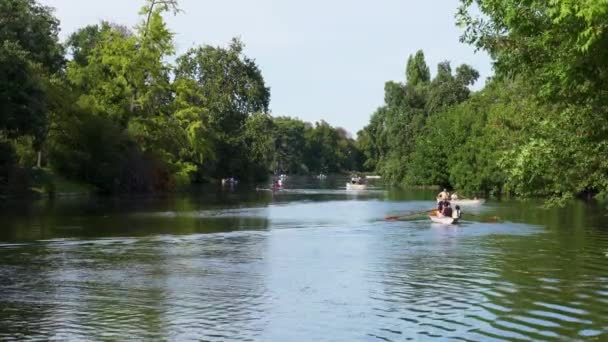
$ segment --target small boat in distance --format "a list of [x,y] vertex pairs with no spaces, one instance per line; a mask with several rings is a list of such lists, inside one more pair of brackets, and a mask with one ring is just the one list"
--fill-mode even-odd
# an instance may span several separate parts
[[233,186],[238,184],[238,180],[233,177],[229,177],[231,178],[225,178],[221,180],[221,184],[224,186]]
[[452,200],[450,201],[452,205],[469,206],[481,205],[485,203],[485,199],[459,199],[455,200]]
[[368,179],[381,179],[381,176],[377,175],[369,175],[364,178]]
[[367,188],[367,184],[360,184],[346,183],[346,189],[349,190],[366,190]]

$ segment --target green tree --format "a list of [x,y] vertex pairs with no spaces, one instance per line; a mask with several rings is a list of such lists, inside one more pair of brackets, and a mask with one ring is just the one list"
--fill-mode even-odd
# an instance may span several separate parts
[[24,135],[37,135],[46,125],[47,102],[44,83],[40,75],[40,64],[34,64],[29,58],[29,54],[21,49],[16,42],[4,41],[0,47],[0,129],[6,137],[16,137]]
[[309,129],[305,132],[306,144],[306,149],[303,158],[308,168],[315,173],[324,172],[341,172],[354,170],[360,167],[357,163],[358,153],[355,142],[343,128],[335,128],[324,121],[316,123],[314,127]]
[[257,113],[247,118],[244,136],[245,145],[248,151],[248,170],[247,174],[249,179],[262,180],[272,171],[271,168],[273,163],[275,146],[275,135],[276,125],[272,118],[267,113]]
[[410,55],[407,62],[406,73],[406,79],[408,83],[414,86],[421,84],[428,83],[430,80],[430,72],[429,68],[426,63],[424,54],[422,50],[418,50],[414,56]]
[[62,46],[58,43],[58,20],[53,16],[51,8],[43,6],[32,0],[5,0],[0,2],[0,61],[0,139],[13,138],[25,135],[33,136],[33,149],[40,151],[47,131],[49,106],[46,92],[49,77],[60,70],[64,63]]
[[[459,22],[466,30],[461,39],[489,52],[494,59],[497,76],[503,79],[525,79],[529,90],[523,99],[515,100],[516,103],[535,103],[526,116],[520,115],[521,110],[510,114],[525,122],[527,135],[520,145],[506,151],[501,165],[508,170],[506,185],[510,191],[523,196],[550,196],[554,198],[568,198],[576,195],[608,192],[608,169],[602,156],[607,152],[608,114],[607,86],[608,82],[608,32],[605,28],[605,23],[608,19],[608,4],[604,1],[582,0],[528,1],[506,0],[462,0],[458,16]],[[471,8],[475,5],[482,12],[476,16]]]
[[105,34],[112,30],[122,33],[123,36],[128,36],[132,35],[131,31],[126,27],[104,21],[99,24],[86,26],[71,34],[68,38],[65,44],[67,51],[72,56],[72,61],[81,66],[86,66],[89,62],[89,58],[92,54],[94,50],[102,41]]
[[403,84],[390,81],[385,84],[385,104],[373,114],[369,124],[359,135],[359,145],[367,160],[362,164],[368,168],[372,167],[392,183],[410,182],[419,183],[419,178],[443,184],[448,183],[448,174],[441,178],[438,174],[413,177],[408,177],[408,169],[426,170],[431,171],[428,167],[420,168],[420,165],[427,165],[431,159],[412,159],[420,135],[429,134],[425,130],[426,125],[430,122],[437,120],[437,116],[446,109],[463,102],[470,96],[469,86],[473,84],[479,76],[477,71],[466,65],[459,66],[455,76],[448,61],[439,64],[436,76],[431,80],[422,51],[418,51],[415,56],[409,56],[406,68],[407,82]]
[[[608,62],[608,56],[605,23],[608,19],[608,6],[604,1],[586,0],[577,1],[567,0],[544,1],[540,0],[525,1],[515,0],[461,0],[461,6],[458,13],[458,23],[466,29],[462,40],[488,51],[494,59],[498,76],[508,77],[524,75],[541,88],[540,95],[551,96],[553,100],[578,102],[589,97],[598,99],[605,97]],[[475,4],[484,17],[474,15],[470,9]]]
[[27,53],[28,60],[34,63],[37,63],[50,73],[56,72],[62,68],[64,62],[62,46],[58,42],[59,22],[53,15],[53,11],[51,8],[41,5],[34,0],[1,0],[0,5],[0,43],[9,42],[13,44],[12,50],[17,49]]
[[[121,26],[102,23],[100,27],[86,27],[71,36],[69,47],[74,54],[66,72],[69,85],[77,95],[75,111],[80,113],[81,119],[76,120],[68,115],[57,116],[56,130],[53,134],[54,166],[74,177],[82,178],[105,189],[136,190],[165,189],[173,187],[177,181],[186,180],[197,169],[193,162],[202,149],[198,139],[191,139],[199,128],[187,121],[183,108],[175,108],[174,101],[179,102],[180,94],[174,94],[171,82],[171,65],[165,60],[174,53],[173,35],[167,28],[162,16],[166,12],[174,9],[175,2],[148,0],[141,12],[143,19],[134,33]],[[118,146],[105,143],[104,135],[90,143],[82,136],[69,137],[71,130],[86,129],[91,121],[109,130],[110,136],[122,137]],[[92,179],[89,172],[75,171],[69,157],[71,153],[74,160],[80,160],[78,156],[99,153],[99,159],[93,155],[87,164],[109,171],[104,174],[93,174],[100,179]],[[139,177],[135,172],[126,172],[123,165],[130,165],[132,170],[151,169],[149,176]],[[117,160],[113,168],[104,168],[105,158],[109,154]],[[110,185],[103,186],[111,178]]]
[[275,127],[275,154],[273,162],[272,170],[276,172],[287,173],[294,173],[307,172],[308,168],[305,163],[304,158],[304,154],[306,151],[306,141],[305,132],[312,127],[307,127],[307,124],[300,120],[287,117],[278,117],[274,119]]
[[261,73],[254,61],[243,55],[243,44],[238,39],[234,39],[228,48],[205,46],[189,50],[186,54],[178,58],[176,70],[176,82],[186,82],[195,94],[192,98],[192,105],[204,109],[208,114],[205,119],[213,133],[214,145],[217,152],[216,157],[212,166],[214,176],[221,178],[227,175],[245,176],[247,153],[243,138],[244,129],[247,118],[255,113],[267,113],[271,90],[266,87]]

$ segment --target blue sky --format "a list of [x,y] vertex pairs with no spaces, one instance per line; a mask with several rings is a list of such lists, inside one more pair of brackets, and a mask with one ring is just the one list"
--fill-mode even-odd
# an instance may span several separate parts
[[[271,91],[271,108],[273,115],[293,116],[311,122],[323,119],[333,125],[343,127],[353,134],[365,126],[374,110],[383,104],[383,86],[387,80],[404,81],[407,56],[422,48],[433,74],[437,63],[449,59],[454,67],[462,63],[470,64],[481,72],[481,79],[474,88],[479,89],[486,77],[491,75],[491,61],[484,52],[475,53],[474,48],[459,42],[461,29],[456,27],[454,17],[458,0],[309,0],[303,1],[281,0],[223,0],[219,1],[181,0],[180,5],[184,12],[175,17],[168,15],[167,20],[176,37],[178,54],[199,44],[226,45],[232,37],[239,36],[246,45],[246,54],[257,62]],[[102,1],[64,0],[39,0],[44,4],[54,7],[61,24],[63,38],[80,27],[106,20],[133,27],[139,20],[137,13],[144,0],[106,0]]]

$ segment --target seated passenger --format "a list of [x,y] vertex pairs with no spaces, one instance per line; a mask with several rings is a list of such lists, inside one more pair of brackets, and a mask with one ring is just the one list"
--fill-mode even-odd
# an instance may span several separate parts
[[438,203],[437,214],[438,217],[441,217],[443,211],[444,203],[443,201],[439,201]]
[[453,211],[449,203],[448,201],[446,205],[444,205],[443,211],[442,213],[444,217],[452,217]]
[[460,219],[462,214],[461,215],[461,210],[459,205],[457,205],[456,204],[455,209],[452,214],[452,218],[456,219]]

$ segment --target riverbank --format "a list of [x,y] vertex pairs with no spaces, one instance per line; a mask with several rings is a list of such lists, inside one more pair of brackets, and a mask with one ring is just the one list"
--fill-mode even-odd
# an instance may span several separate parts
[[81,182],[66,179],[47,168],[41,168],[25,169],[21,168],[14,170],[11,174],[10,182],[0,193],[0,199],[20,199],[25,198],[38,199],[56,197],[66,197],[90,195],[99,191],[95,186]]

